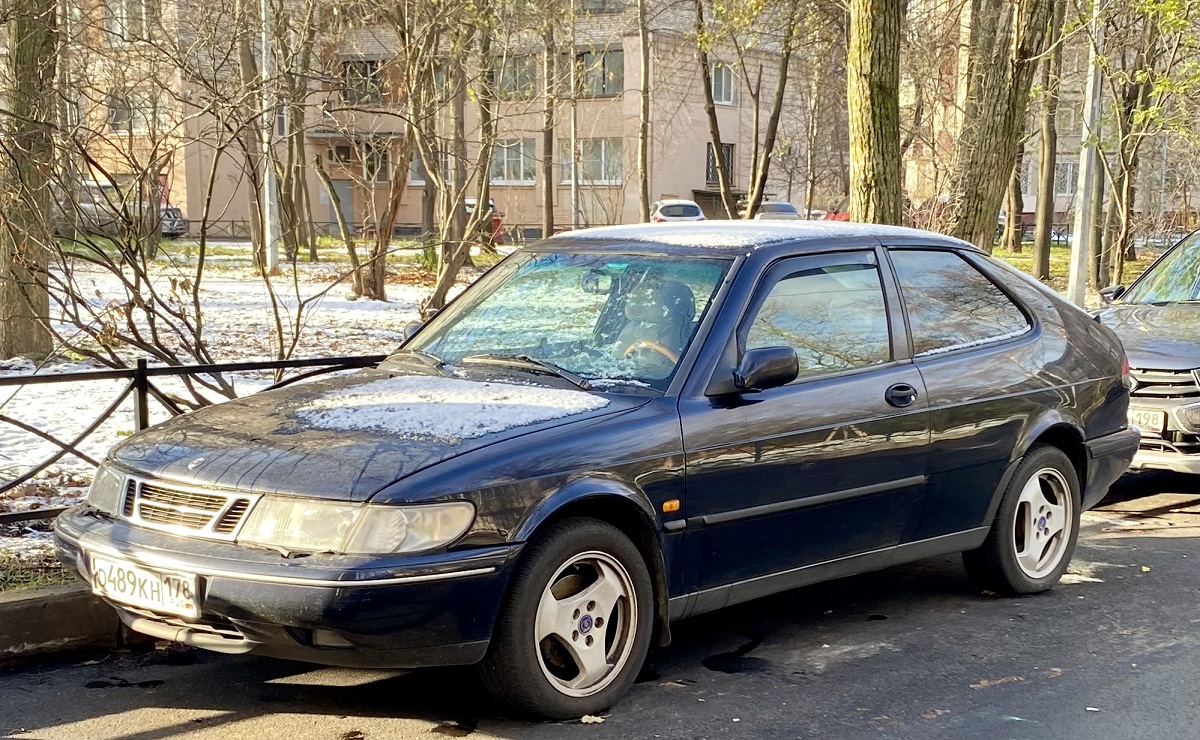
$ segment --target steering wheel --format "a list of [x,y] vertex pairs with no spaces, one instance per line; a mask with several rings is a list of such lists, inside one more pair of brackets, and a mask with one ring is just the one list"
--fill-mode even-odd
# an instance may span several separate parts
[[651,350],[661,355],[673,363],[677,363],[679,358],[677,354],[669,348],[658,342],[650,340],[637,340],[629,345],[623,352],[623,357],[627,358],[639,350]]

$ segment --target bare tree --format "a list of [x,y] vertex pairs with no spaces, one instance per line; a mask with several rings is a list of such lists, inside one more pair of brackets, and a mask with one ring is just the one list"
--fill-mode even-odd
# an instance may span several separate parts
[[900,163],[899,111],[899,59],[901,0],[850,0],[850,36],[847,77],[850,142],[850,213],[858,221],[899,225],[902,218],[902,193]]

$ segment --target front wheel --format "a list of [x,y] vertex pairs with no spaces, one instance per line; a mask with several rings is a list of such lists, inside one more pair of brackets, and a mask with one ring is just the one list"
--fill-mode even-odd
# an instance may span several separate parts
[[479,667],[484,686],[496,697],[524,714],[563,719],[605,711],[629,690],[648,653],[653,617],[653,587],[644,558],[628,537],[607,523],[592,519],[572,519],[555,526],[531,545],[500,613],[488,653]]
[[1069,458],[1058,447],[1038,446],[1030,450],[1015,471],[1006,489],[986,540],[980,548],[962,554],[970,578],[980,587],[1012,595],[1034,594],[1047,590],[1056,584],[1066,570],[1074,551],[1078,535],[1081,497],[1077,473]]

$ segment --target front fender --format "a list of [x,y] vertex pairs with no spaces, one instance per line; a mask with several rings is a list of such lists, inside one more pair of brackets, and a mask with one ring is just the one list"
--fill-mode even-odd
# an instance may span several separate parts
[[633,507],[645,521],[661,544],[661,533],[654,507],[644,492],[612,476],[594,474],[572,478],[533,507],[512,533],[509,541],[526,542],[544,524],[566,508],[581,504],[586,506],[602,504],[604,499],[619,501],[624,505]]

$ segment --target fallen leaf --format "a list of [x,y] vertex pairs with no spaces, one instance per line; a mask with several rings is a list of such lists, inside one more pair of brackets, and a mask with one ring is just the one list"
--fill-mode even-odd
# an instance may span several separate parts
[[343,733],[339,736],[339,740],[365,740],[365,734],[359,730],[351,730]]
[[973,689],[982,689],[1009,683],[1023,682],[1027,679],[1017,676],[1009,676],[994,680],[988,679],[982,679],[977,683],[968,685]]
[[582,715],[580,722],[583,724],[597,724],[602,723],[606,720],[601,716],[589,715]]
[[922,715],[923,719],[931,720],[950,713],[950,709],[942,709],[932,708],[925,711]]
[[1141,569],[1142,572],[1145,573],[1151,572],[1151,567],[1149,566],[1142,566]]

